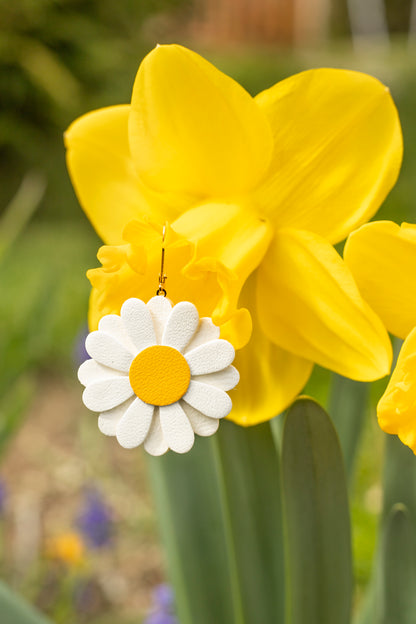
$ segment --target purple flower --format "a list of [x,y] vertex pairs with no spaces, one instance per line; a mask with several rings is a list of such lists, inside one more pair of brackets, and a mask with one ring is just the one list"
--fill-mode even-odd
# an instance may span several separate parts
[[92,488],[86,491],[84,505],[82,511],[77,520],[77,526],[88,544],[93,548],[101,548],[110,544],[112,540],[114,530],[113,515],[111,510],[103,500],[102,495],[96,490]]
[[178,624],[178,620],[174,615],[160,611],[156,611],[151,614],[144,620],[143,624]]
[[178,621],[174,614],[174,595],[170,586],[166,584],[161,584],[154,589],[153,596],[154,607],[152,611],[142,624],[178,624]]

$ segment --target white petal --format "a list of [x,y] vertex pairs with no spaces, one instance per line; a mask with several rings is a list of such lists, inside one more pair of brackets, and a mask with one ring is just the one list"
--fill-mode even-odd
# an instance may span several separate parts
[[157,344],[161,344],[162,338],[166,323],[172,309],[172,305],[169,299],[163,296],[155,296],[148,301],[147,306],[150,311],[152,317],[156,338]]
[[202,344],[210,341],[219,338],[220,332],[220,328],[213,323],[211,318],[207,317],[204,317],[200,319],[197,331],[191,341],[186,348],[186,353],[193,349]]
[[232,407],[232,402],[229,396],[223,391],[213,386],[197,381],[191,380],[188,391],[182,398],[190,405],[210,418],[222,418],[228,415]]
[[240,377],[238,370],[233,366],[229,366],[224,369],[217,372],[205,375],[201,375],[196,378],[195,381],[199,381],[205,383],[213,385],[222,390],[227,391],[231,390],[238,384]]
[[191,425],[183,409],[180,404],[177,402],[170,405],[160,407],[160,420],[164,437],[169,447],[174,451],[178,453],[186,453],[191,449],[194,443],[194,433]]
[[125,373],[118,371],[102,365],[92,359],[88,359],[82,363],[78,370],[78,378],[82,385],[86,386],[93,382],[108,378],[113,378],[117,376],[125,376]]
[[192,375],[200,375],[212,373],[219,371],[229,366],[234,359],[235,355],[234,347],[227,340],[217,339],[201,345],[190,351],[184,356],[187,361]]
[[116,432],[117,426],[121,418],[133,401],[133,397],[122,404],[110,410],[101,413],[98,418],[98,427],[100,431],[104,434],[108,436],[115,436]]
[[181,302],[174,306],[168,318],[162,339],[162,344],[173,347],[182,352],[190,341],[198,328],[199,320],[198,312],[195,306],[189,302]]
[[165,453],[170,449],[164,438],[162,429],[160,421],[159,409],[155,407],[155,411],[150,429],[148,434],[144,442],[144,448],[150,455],[157,456],[163,455]]
[[143,443],[149,431],[152,421],[154,410],[154,406],[143,402],[137,397],[124,414],[118,424],[116,434],[118,442],[125,448],[134,448]]
[[85,345],[87,351],[91,358],[104,365],[119,371],[128,372],[132,361],[134,359],[134,355],[124,347],[121,343],[111,336],[101,331],[92,331],[87,337]]
[[211,435],[215,433],[219,426],[219,420],[214,418],[210,418],[206,416],[183,401],[181,404],[190,422],[195,434],[206,437]]
[[109,334],[124,346],[128,350],[133,353],[137,352],[133,344],[127,334],[124,327],[122,320],[120,316],[115,314],[110,314],[101,318],[98,325],[98,329],[104,333]]
[[82,398],[84,403],[88,409],[97,412],[101,412],[109,410],[123,403],[134,394],[129,382],[127,375],[122,377],[115,377],[92,383],[84,390]]
[[136,298],[131,298],[124,302],[122,306],[120,315],[127,333],[137,350],[140,351],[148,347],[156,344],[156,338],[151,314],[144,302]]

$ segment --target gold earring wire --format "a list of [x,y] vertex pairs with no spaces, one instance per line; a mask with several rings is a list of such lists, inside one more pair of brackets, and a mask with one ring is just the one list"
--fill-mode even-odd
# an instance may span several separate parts
[[165,288],[165,282],[167,278],[166,274],[164,273],[165,251],[165,243],[166,225],[164,225],[162,232],[162,238],[161,261],[161,266],[159,276],[159,286],[157,291],[155,295],[167,297],[167,292]]

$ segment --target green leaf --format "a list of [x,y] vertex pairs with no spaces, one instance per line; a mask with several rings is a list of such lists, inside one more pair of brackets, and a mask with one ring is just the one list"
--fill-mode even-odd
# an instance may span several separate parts
[[317,403],[307,398],[300,398],[288,411],[285,423],[282,448],[282,471],[287,549],[287,579],[288,583],[287,624],[346,624],[350,622],[352,583],[352,567],[351,542],[347,487],[341,450],[335,429],[328,415]]
[[416,611],[416,541],[414,529],[414,521],[405,505],[396,504],[391,511],[386,521],[382,537],[381,554],[381,583],[379,601],[381,612],[379,620],[380,624],[414,624]]
[[337,374],[333,374],[330,392],[329,405],[329,413],[333,421],[338,434],[343,454],[348,480],[352,478],[356,454],[360,437],[365,419],[365,415],[369,397],[369,384],[348,379]]
[[51,621],[44,616],[27,603],[23,598],[14,593],[6,586],[0,582],[0,618],[1,624],[52,624]]
[[161,457],[148,457],[148,463],[156,505],[156,509],[167,559],[169,576],[174,588],[180,624],[227,624],[244,621],[236,618],[240,609],[240,598],[231,582],[227,543],[225,534],[215,455],[211,439],[198,438],[192,450],[183,456],[170,452]]
[[171,452],[160,458],[148,458],[162,534],[166,550],[170,576],[174,586],[180,624],[249,624],[256,622],[284,622],[284,568],[280,490],[279,462],[269,422],[245,429],[230,422],[222,422],[218,433],[210,439],[197,439],[193,450],[185,455],[177,455]]
[[[397,436],[385,434],[384,468],[383,477],[383,507],[381,525],[381,532],[383,536],[387,525],[391,520],[392,509],[396,509],[397,505],[405,506],[408,511],[413,530],[416,531],[416,458],[412,451],[400,441]],[[382,587],[383,583],[382,576],[384,543],[382,538],[374,558],[372,578],[363,601],[363,605],[356,619],[356,624],[378,624],[382,621],[379,606],[384,599]]]
[[227,508],[229,527],[235,558],[235,569],[241,591],[245,622],[283,622],[285,590],[284,585],[284,559],[279,461],[270,424],[266,423],[247,428],[241,427],[230,422],[224,422],[212,442],[218,447],[218,457],[219,477],[224,483],[224,496],[223,507]]
[[396,435],[386,435],[383,483],[384,489],[383,504],[383,517],[387,516],[392,508],[397,503],[402,503],[408,508],[412,518],[416,520],[416,458],[411,449],[403,444]]

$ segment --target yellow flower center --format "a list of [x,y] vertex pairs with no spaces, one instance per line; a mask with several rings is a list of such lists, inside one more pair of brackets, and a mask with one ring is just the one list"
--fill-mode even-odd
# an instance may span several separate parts
[[129,378],[131,386],[137,396],[146,403],[158,406],[168,405],[177,401],[184,395],[188,388],[191,375],[189,366],[183,355],[176,348],[157,345],[146,348],[135,357],[129,369]]

